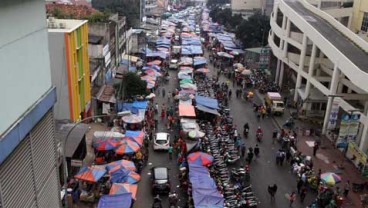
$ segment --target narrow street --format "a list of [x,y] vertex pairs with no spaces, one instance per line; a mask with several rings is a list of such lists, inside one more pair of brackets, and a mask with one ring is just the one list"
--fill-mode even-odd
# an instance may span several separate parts
[[[296,190],[296,176],[291,173],[290,165],[285,162],[284,167],[276,166],[275,161],[275,154],[279,147],[279,143],[271,144],[272,132],[276,127],[275,120],[270,118],[266,118],[260,121],[256,117],[253,111],[252,103],[235,97],[235,91],[236,87],[230,85],[230,89],[234,92],[229,106],[231,114],[233,117],[239,133],[241,134],[243,130],[243,126],[247,121],[250,126],[249,139],[242,139],[245,143],[247,148],[256,146],[255,131],[259,125],[264,131],[263,141],[260,145],[260,157],[255,160],[251,166],[251,182],[255,192],[260,202],[259,207],[264,208],[274,207],[275,208],[283,208],[288,207],[289,203],[285,195]],[[185,200],[184,195],[178,186],[179,182],[177,177],[178,173],[178,168],[175,157],[170,161],[167,152],[155,152],[150,148],[148,165],[144,168],[139,186],[137,198],[141,199],[134,203],[134,208],[151,207],[154,197],[151,192],[150,176],[149,173],[151,167],[158,166],[165,166],[170,168],[170,177],[173,190],[177,191],[182,199],[179,205],[183,207]],[[162,103],[166,106],[173,105],[173,102],[168,102],[167,96],[168,92],[172,92],[177,85],[177,71],[169,71],[171,78],[169,82],[160,86],[160,95],[155,100],[161,109]],[[315,194],[308,193],[305,201],[303,205],[297,199],[294,204],[294,207],[302,207],[308,205],[315,198]],[[268,185],[272,185],[276,183],[278,187],[275,201],[271,201],[267,189]],[[167,130],[165,126],[165,121],[159,119],[158,132],[170,132],[172,141],[177,132]],[[166,196],[162,196],[164,207],[168,207],[168,201]],[[208,64],[208,67],[212,73],[216,72],[212,64]],[[221,75],[219,81],[224,83],[228,79]],[[163,86],[167,93],[164,99],[161,92]],[[257,103],[261,103],[261,99],[256,96],[254,98]],[[243,165],[244,161],[239,161],[237,166]],[[286,115],[285,118],[276,118],[279,120],[286,120]],[[208,59],[208,53],[204,54]]]

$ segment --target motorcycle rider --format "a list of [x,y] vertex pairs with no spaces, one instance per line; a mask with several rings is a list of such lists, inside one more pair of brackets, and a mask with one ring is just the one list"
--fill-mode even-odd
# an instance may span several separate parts
[[259,143],[261,141],[263,134],[263,132],[260,126],[258,126],[258,128],[256,132],[256,138],[258,141]]
[[169,205],[170,207],[173,206],[175,207],[177,205],[178,201],[178,194],[177,196],[176,191],[173,191],[175,192],[169,194]]
[[152,207],[153,208],[162,208],[162,204],[161,201],[162,201],[159,196],[158,194],[154,199],[154,201]]
[[254,153],[257,158],[260,152],[260,150],[258,145],[257,143],[254,149]]
[[260,126],[259,125],[257,130],[256,131],[257,136],[259,134],[263,134],[263,132]]

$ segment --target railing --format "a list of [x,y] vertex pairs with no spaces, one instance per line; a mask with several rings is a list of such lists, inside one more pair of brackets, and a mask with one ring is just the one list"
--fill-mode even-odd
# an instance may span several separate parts
[[309,3],[305,0],[299,0],[302,5],[307,9],[312,12],[326,21],[331,25],[354,43],[364,51],[368,53],[368,43],[353,32],[349,29],[336,20],[330,15],[323,11],[315,7]]

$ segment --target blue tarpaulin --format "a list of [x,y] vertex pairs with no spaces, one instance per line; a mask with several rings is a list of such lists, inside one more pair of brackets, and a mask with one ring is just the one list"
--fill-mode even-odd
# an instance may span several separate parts
[[97,208],[129,208],[131,207],[132,199],[132,194],[130,193],[122,193],[124,194],[108,195],[103,195],[99,200],[99,202]]
[[119,102],[117,104],[117,110],[118,112],[129,111],[134,114],[138,114],[138,109],[133,107],[133,103],[129,103]]
[[212,109],[219,109],[218,104],[218,103],[217,99],[215,99],[208,97],[197,95],[196,94],[195,100],[197,105],[201,105]]
[[147,107],[147,101],[134,101],[133,104],[133,108],[142,109],[146,109]]
[[218,192],[217,187],[215,181],[211,178],[207,167],[196,164],[188,160],[189,164],[189,179],[192,185],[192,193],[194,206],[197,207],[207,208],[211,207],[218,208],[223,207],[224,203],[224,199],[222,195]]
[[141,131],[134,131],[128,130],[125,132],[125,136],[128,137],[137,137],[143,132]]
[[207,64],[206,60],[194,60],[193,66],[194,65],[195,66],[205,64]]

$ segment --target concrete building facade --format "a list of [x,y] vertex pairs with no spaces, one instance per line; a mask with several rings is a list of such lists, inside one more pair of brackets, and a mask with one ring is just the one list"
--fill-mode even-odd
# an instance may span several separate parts
[[[282,87],[289,85],[293,92],[291,98],[302,112],[314,111],[323,116],[323,122],[322,133],[328,135],[335,129],[340,129],[336,143],[347,144],[355,146],[365,154],[368,147],[368,84],[368,54],[368,43],[362,39],[348,28],[352,21],[352,8],[340,7],[341,13],[335,8],[321,9],[321,1],[293,0],[276,0],[270,22],[271,26],[268,41],[273,53],[278,59],[275,75],[275,81]],[[360,125],[353,129],[357,131],[355,135],[351,135],[350,120],[346,135],[340,137],[343,126],[339,124],[341,115],[349,115],[349,117],[355,118]],[[288,81],[294,79],[294,83]]]
[[2,73],[0,80],[1,94],[2,100],[0,114],[1,119],[0,124],[0,207],[5,208],[22,207],[26,208],[31,207],[47,208],[52,207],[60,207],[60,185],[57,164],[57,151],[54,127],[53,106],[56,101],[56,89],[52,87],[48,46],[47,40],[48,36],[46,23],[45,2],[41,0],[5,0],[0,2],[0,47],[0,66]]
[[273,6],[274,0],[231,0],[231,4],[230,4],[232,12],[232,14],[241,14],[245,19],[252,15],[256,12],[259,12],[268,16],[270,15],[273,9]]
[[88,50],[88,28],[87,21],[83,20],[69,20],[49,18],[48,23],[50,59],[51,61],[52,82],[56,86],[58,99],[55,105],[54,111],[56,120],[67,120],[73,122],[75,122],[90,115],[91,98],[90,83],[90,78]]

